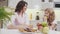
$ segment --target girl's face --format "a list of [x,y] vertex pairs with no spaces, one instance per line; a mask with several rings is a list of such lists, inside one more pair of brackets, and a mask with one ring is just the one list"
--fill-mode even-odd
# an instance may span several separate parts
[[25,5],[22,10],[23,12],[24,14],[27,8],[27,5]]
[[45,11],[45,16],[49,17],[49,12],[47,11]]

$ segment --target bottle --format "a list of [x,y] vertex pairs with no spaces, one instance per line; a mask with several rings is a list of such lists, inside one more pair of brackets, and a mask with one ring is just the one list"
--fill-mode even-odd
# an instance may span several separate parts
[[39,20],[39,12],[37,12],[36,19],[37,20]]
[[30,20],[32,20],[32,12],[30,15]]
[[47,22],[47,16],[44,15],[43,22]]

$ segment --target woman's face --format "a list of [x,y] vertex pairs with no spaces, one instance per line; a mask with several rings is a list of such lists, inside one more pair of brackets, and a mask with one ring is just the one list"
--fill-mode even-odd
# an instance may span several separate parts
[[22,12],[23,10],[23,14],[26,10],[27,8],[27,5],[24,6]]

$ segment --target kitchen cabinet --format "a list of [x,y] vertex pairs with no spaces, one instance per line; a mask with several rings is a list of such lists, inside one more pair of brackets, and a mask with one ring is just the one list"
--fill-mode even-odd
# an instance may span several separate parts
[[54,6],[54,1],[52,0],[26,0],[24,1],[28,2],[28,8],[35,8],[36,10],[36,6],[38,8],[39,6],[39,9],[51,8],[55,7]]
[[[23,0],[26,1],[28,3],[28,7],[29,9],[42,9],[42,8],[50,7],[52,5],[53,8],[54,4],[51,4],[55,2],[51,0]],[[8,5],[9,7],[15,8],[17,4],[20,0],[9,0],[9,2]],[[47,6],[45,7],[45,6]],[[43,5],[42,5],[43,4]],[[46,4],[47,4],[47,5]],[[48,6],[49,5],[49,6]]]
[[40,9],[52,8],[54,8],[54,3],[52,2],[43,2],[42,4],[41,2],[41,6],[42,8]]
[[23,0],[26,1],[28,4],[28,8],[33,9],[40,8],[41,6],[41,0]]

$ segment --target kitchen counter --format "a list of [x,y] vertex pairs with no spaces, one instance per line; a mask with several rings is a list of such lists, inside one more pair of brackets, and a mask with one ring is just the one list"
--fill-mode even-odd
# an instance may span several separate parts
[[[23,34],[21,33],[16,29],[1,29],[0,32],[0,34]],[[58,31],[54,31],[50,30],[48,34],[60,34],[60,32]]]

